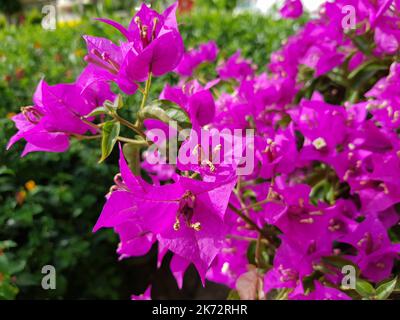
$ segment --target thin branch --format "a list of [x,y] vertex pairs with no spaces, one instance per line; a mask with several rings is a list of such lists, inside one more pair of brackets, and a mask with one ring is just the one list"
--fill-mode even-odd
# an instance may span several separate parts
[[80,118],[82,122],[83,122],[89,126],[95,129],[96,129],[97,132],[101,132],[101,130],[99,126],[85,119],[87,118],[84,117],[82,117]]
[[[150,71],[148,75],[148,78],[146,82],[140,107],[139,111],[140,110],[142,110],[145,106],[149,95],[152,79],[152,72]],[[139,127],[140,129],[143,125],[141,120],[140,122],[140,119],[137,119],[135,125]]]
[[275,247],[273,239],[262,229],[252,220],[240,210],[230,203],[229,202],[228,207],[233,211],[249,225],[254,229],[261,234],[263,238],[267,240],[271,246]]
[[257,268],[260,268],[261,260],[261,246],[262,236],[259,232],[256,244],[255,259],[255,261]]
[[147,101],[147,97],[148,98],[151,85],[152,79],[152,74],[153,73],[149,72],[148,78],[145,85],[145,89],[143,94],[143,98],[141,104],[140,109],[141,111],[144,107]]
[[148,142],[144,140],[143,141],[135,140],[119,136],[118,138],[117,136],[117,140],[122,141],[120,142],[125,142],[140,146],[148,146]]
[[115,111],[112,115],[112,116],[122,124],[126,126],[139,135],[144,138],[146,138],[145,134],[137,127],[132,123],[118,115]]
[[[250,237],[242,236],[233,234],[229,234],[225,236],[227,237],[225,238],[229,239],[233,239],[241,241],[245,241],[250,242],[256,241],[259,239]],[[264,240],[266,239],[261,239],[261,242],[265,244],[268,244],[268,241]]]
[[101,138],[101,135],[95,135],[89,136],[78,134],[72,134],[70,135],[78,140],[92,140]]
[[135,82],[135,83],[138,87],[138,89],[143,95],[145,92],[145,91],[141,86],[139,83]]

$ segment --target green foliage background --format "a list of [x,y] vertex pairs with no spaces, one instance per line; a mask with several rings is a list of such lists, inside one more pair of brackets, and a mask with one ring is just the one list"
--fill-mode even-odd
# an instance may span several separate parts
[[[143,292],[149,282],[161,276],[155,273],[155,249],[149,256],[118,262],[115,251],[118,240],[111,230],[102,230],[93,235],[91,231],[104,203],[104,196],[112,182],[113,176],[118,172],[115,153],[104,164],[97,164],[100,155],[98,141],[86,143],[73,142],[69,152],[61,154],[34,153],[20,159],[23,143],[19,143],[9,151],[4,150],[8,140],[16,131],[9,117],[18,112],[20,107],[31,104],[31,98],[38,81],[43,77],[51,84],[73,81],[84,66],[85,47],[81,35],[86,34],[109,37],[118,41],[119,35],[111,28],[85,17],[79,24],[61,25],[54,31],[46,31],[41,28],[38,12],[29,14],[24,25],[0,27],[0,299],[73,298],[128,299],[130,294]],[[280,44],[296,27],[293,23],[255,14],[245,13],[235,15],[224,10],[199,10],[189,15],[178,17],[187,49],[207,40],[216,40],[221,50],[220,57],[227,57],[240,48],[244,56],[251,59],[263,69],[267,62],[270,52],[278,48]],[[169,288],[155,288],[157,298],[193,298],[200,283],[192,271],[188,276],[194,279],[184,286],[183,297],[178,294],[171,276],[162,274],[164,286],[174,287],[172,294]],[[41,289],[41,267],[49,264],[55,266],[57,271],[57,289],[52,292]],[[164,81],[175,81],[176,77],[170,75],[155,81],[151,97],[156,98],[162,87]],[[136,104],[136,97],[130,97],[126,102],[132,112]],[[36,188],[27,191],[26,183],[31,180],[35,182]],[[165,265],[161,272],[169,274]],[[213,71],[206,67],[203,72]]]

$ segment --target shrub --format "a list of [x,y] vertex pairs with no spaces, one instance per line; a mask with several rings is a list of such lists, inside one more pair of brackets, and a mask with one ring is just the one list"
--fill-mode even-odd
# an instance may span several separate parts
[[[143,4],[126,29],[114,22],[108,21],[126,40],[118,46],[106,38],[84,37],[87,44],[86,65],[74,84],[49,86],[45,81],[40,81],[34,96],[34,105],[22,108],[20,113],[13,118],[19,133],[10,140],[11,146],[19,139],[27,140],[23,154],[35,151],[64,152],[71,148],[70,140],[101,140],[101,163],[108,159],[115,147],[119,145],[119,171],[106,196],[106,202],[93,229],[112,228],[120,240],[117,251],[120,258],[139,257],[153,259],[156,250],[158,266],[169,254],[167,261],[179,287],[183,287],[183,277],[191,264],[204,283],[205,279],[233,288],[229,297],[245,299],[343,300],[358,299],[382,300],[395,297],[399,264],[400,178],[399,142],[400,108],[398,96],[400,81],[400,37],[396,30],[400,3],[387,1],[370,8],[367,0],[355,3],[350,27],[345,22],[346,0],[324,3],[318,17],[309,21],[272,54],[267,69],[260,68],[237,52],[212,65],[219,55],[218,44],[211,40],[185,52],[175,17],[177,2],[160,15]],[[287,0],[280,12],[290,20],[303,14],[301,0]],[[27,181],[14,200],[19,206],[37,189],[35,181]],[[131,297],[140,300],[151,298],[151,284],[159,284],[151,279],[144,294]],[[39,212],[51,202],[51,194],[30,213]],[[80,172],[72,183],[79,183],[90,170]],[[110,90],[110,81],[114,89],[128,95],[129,99]],[[73,207],[72,194],[64,200]],[[63,268],[62,259],[57,258],[58,268]],[[16,78],[22,78],[23,74],[17,71]],[[69,250],[60,251],[62,258]],[[61,241],[62,246],[71,242]]]
[[[5,152],[5,145],[14,132],[13,125],[8,118],[22,106],[31,105],[33,92],[39,80],[43,77],[51,84],[73,81],[84,65],[85,45],[80,35],[93,34],[117,39],[117,35],[111,28],[89,20],[83,20],[77,25],[69,27],[59,27],[53,32],[43,30],[39,25],[26,24],[18,28],[12,26],[0,32],[1,47],[0,52],[0,116],[1,120],[0,145],[0,239],[12,239],[16,244],[7,250],[7,257],[23,268],[7,267],[9,271],[0,270],[9,280],[0,286],[1,290],[12,293],[2,295],[7,299],[16,294],[15,285],[19,288],[18,298],[74,298],[78,296],[84,298],[126,298],[133,292],[140,293],[154,270],[155,251],[152,256],[118,263],[115,259],[116,237],[110,232],[92,235],[91,231],[101,209],[105,191],[110,179],[118,170],[113,164],[117,155],[113,154],[106,167],[96,164],[99,155],[97,142],[83,146],[75,142],[67,154],[34,154],[19,160],[21,145],[15,146],[12,152]],[[284,21],[275,21],[268,17],[246,14],[235,16],[215,11],[182,17],[182,31],[188,48],[211,38],[215,39],[222,50],[222,56],[227,57],[240,47],[246,57],[251,57],[260,65],[266,64],[271,51],[277,49],[282,39],[292,32],[295,24]],[[57,291],[45,291],[40,288],[41,269],[46,263],[57,267]],[[187,296],[194,295],[198,280],[185,291]],[[160,295],[167,297],[176,297],[176,293],[160,289]],[[162,81],[154,83],[155,93],[162,90]],[[136,102],[133,98],[125,102],[131,105]]]

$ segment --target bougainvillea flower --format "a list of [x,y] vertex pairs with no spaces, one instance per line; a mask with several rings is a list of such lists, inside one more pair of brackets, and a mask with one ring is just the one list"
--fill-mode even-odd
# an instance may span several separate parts
[[377,27],[375,30],[375,43],[377,44],[377,48],[375,52],[378,54],[387,54],[391,55],[396,53],[399,50],[400,46],[400,34],[397,29],[393,29],[385,27]]
[[133,82],[146,80],[150,71],[155,76],[160,76],[175,69],[181,60],[184,51],[183,42],[178,27],[175,16],[178,3],[176,2],[164,11],[164,13],[160,14],[143,4],[132,20],[127,28],[113,21],[104,19],[98,19],[101,21],[111,25],[121,32],[128,42],[124,44],[123,52],[125,50],[124,59],[120,67],[120,71],[123,77]]
[[303,278],[313,272],[313,265],[325,252],[320,252],[316,249],[315,244],[311,243],[306,244],[290,240],[283,236],[282,239],[282,243],[278,249],[277,249],[273,264],[273,268],[266,273],[264,280],[264,289],[266,293],[273,289],[278,288],[291,288],[295,290],[300,286]]
[[[224,217],[230,195],[236,182],[234,177],[213,183],[209,183],[182,177],[178,182],[157,187],[149,185],[139,178],[134,176],[129,170],[121,152],[120,159],[120,167],[122,180],[112,192],[94,228],[94,232],[103,227],[113,227],[118,231],[118,227],[128,222],[138,225],[142,235],[146,237],[149,233],[155,235],[160,243],[171,251],[194,264],[203,279],[207,270],[223,244],[224,228]],[[138,227],[132,230],[132,238],[136,239],[138,235]]]
[[[378,100],[384,101],[386,100],[391,102],[398,106],[400,103],[400,98],[397,93],[398,87],[400,84],[400,63],[394,62],[390,67],[390,71],[388,76],[382,78],[375,84],[371,90],[366,93],[366,97],[372,97]],[[373,101],[370,102],[373,104]],[[381,103],[378,104],[381,105]]]
[[236,95],[232,96],[228,94],[224,93],[216,100],[216,115],[214,119],[214,127],[221,129],[227,128],[232,130],[237,129],[246,129],[248,126],[247,116],[252,113],[251,106]]
[[329,207],[324,209],[323,213],[326,223],[325,228],[320,228],[323,230],[331,237],[332,241],[337,241],[355,230],[357,226],[355,219],[360,215],[357,209],[355,204],[351,201],[342,199],[338,199],[335,204]]
[[[346,114],[343,108],[339,106],[331,105],[321,101],[309,101],[303,100],[297,113],[292,113],[292,117],[294,121],[295,125],[305,138],[304,147],[302,150],[302,158],[308,160],[318,160],[331,163],[330,157],[335,156],[337,147],[344,144],[346,140],[348,132],[346,124]],[[335,135],[330,134],[334,129]]]
[[[247,272],[248,256],[247,258],[248,239],[256,239],[257,235],[255,231],[244,228],[245,223],[233,211],[228,209],[225,218],[225,223],[229,228],[228,232],[230,236],[225,241],[220,253],[216,257],[207,273],[207,280],[223,284],[233,289],[236,289],[236,282],[240,275]],[[231,203],[238,205],[236,202],[231,199]]]
[[[213,183],[208,183],[182,178],[179,182],[165,187],[160,187],[159,192],[165,192],[164,197],[170,192],[169,198],[173,201],[165,206],[165,211],[156,211],[160,214],[154,214],[153,208],[153,216],[149,218],[148,227],[152,229],[154,233],[159,234],[158,238],[168,249],[194,264],[199,271],[202,278],[221,247],[224,234],[224,225],[223,220],[230,194],[237,180],[230,178],[230,179]],[[152,203],[155,199],[151,198]]]
[[110,190],[110,193],[106,196],[107,201],[99,218],[93,230],[94,232],[103,227],[114,227],[124,222],[134,210],[137,210],[136,202],[133,196],[134,193],[146,193],[151,187],[140,177],[134,176],[126,162],[122,151],[122,147],[120,145],[120,157],[119,161],[120,175],[117,175],[114,180],[115,184]]
[[256,111],[259,117],[267,115],[275,114],[278,109],[280,111],[292,102],[298,90],[295,85],[295,81],[289,77],[269,76],[264,72],[260,75],[255,77],[252,84],[253,88],[252,92],[247,92],[248,86],[246,90],[246,83],[250,85],[250,81],[243,82],[239,89],[239,93],[246,96],[247,100],[256,106]]
[[89,131],[93,132],[94,129],[80,119],[89,113],[98,106],[102,105],[105,100],[113,100],[115,95],[111,91],[109,85],[105,82],[93,77],[95,76],[92,67],[87,67],[74,84],[59,84],[52,86],[48,85],[43,79],[39,84],[33,98],[34,106],[23,107],[21,113],[12,118],[18,129],[18,133],[11,138],[7,147],[8,149],[16,142],[21,139],[27,140],[27,144],[22,154],[23,156],[28,153],[36,151],[57,152],[65,152],[69,147],[69,136],[75,134],[84,134]]
[[241,52],[238,51],[233,55],[223,64],[216,69],[221,79],[225,80],[234,79],[239,81],[245,79],[249,76],[252,76],[254,73],[254,69],[252,65],[251,61],[243,59],[241,56]]
[[[107,80],[103,77],[99,76],[98,70],[93,66],[87,66],[80,75],[75,83],[75,84],[80,90],[80,94],[85,100],[86,104],[88,104],[87,110],[91,111],[97,107],[102,105],[106,101],[114,101],[116,95],[112,91],[110,86]],[[85,114],[86,110],[81,110],[82,114]]]
[[310,203],[310,197],[311,189],[308,185],[302,184],[298,184],[293,186],[276,186],[271,201],[266,204],[264,208],[265,219],[270,224],[276,225],[283,232],[294,237],[305,237],[312,234],[315,236],[322,232],[324,223],[323,210],[326,206],[322,204],[315,206]]
[[387,231],[379,220],[375,217],[371,216],[364,221],[360,223],[356,230],[340,241],[348,243],[358,250],[358,254],[353,259],[360,268],[361,274],[370,280],[376,282],[382,281],[390,276],[394,262],[394,260],[399,258],[400,248],[400,244],[392,244],[388,236]]
[[246,254],[246,250],[248,246],[248,243],[244,241],[227,240],[221,250],[221,253],[219,253],[208,271],[206,276],[207,280],[222,284],[227,286],[233,289],[235,289],[237,279],[244,273],[247,271],[246,267],[248,264],[248,260]]
[[142,256],[148,253],[155,241],[154,235],[141,229],[140,225],[135,224],[127,222],[119,224],[115,227],[115,231],[120,237],[120,244],[116,252],[120,255],[120,259],[137,256]]
[[215,113],[215,101],[209,89],[216,83],[213,82],[203,87],[195,80],[193,80],[181,87],[173,87],[166,85],[159,98],[174,102],[187,112],[194,127],[195,125],[203,126],[210,123],[214,119]]
[[303,6],[301,0],[285,0],[284,6],[280,9],[280,14],[281,12],[282,17],[287,18],[295,19],[299,17],[303,14]]
[[192,49],[186,52],[183,56],[178,66],[175,70],[179,75],[188,77],[192,76],[195,69],[201,64],[205,62],[212,62],[216,59],[218,52],[218,47],[214,41],[210,41],[210,42],[202,44],[196,49]]
[[345,59],[345,55],[341,53],[336,51],[336,44],[328,44],[324,43],[323,45],[315,45],[309,48],[309,49],[305,55],[300,61],[300,63],[305,65],[314,70],[315,70],[315,77],[318,77],[330,71],[343,63]]
[[[147,119],[143,121],[146,128],[145,134],[148,140],[154,143],[152,146],[143,153],[143,160],[141,167],[146,170],[152,179],[153,183],[159,185],[161,181],[166,181],[171,180],[178,181],[178,175],[176,172],[175,159],[167,157],[171,154],[176,155],[172,150],[172,144],[168,144],[171,139],[177,140],[178,134],[177,129],[157,119]],[[158,135],[159,131],[163,134]]]
[[128,94],[134,94],[138,88],[138,84],[127,77],[125,73],[121,69],[121,64],[123,63],[126,52],[123,49],[127,46],[122,44],[119,46],[116,45],[108,39],[98,37],[88,36],[82,36],[86,42],[88,53],[84,60],[96,71],[96,78],[103,79],[106,81],[112,81],[118,84],[121,90]]
[[260,177],[269,178],[275,174],[275,172],[289,173],[293,171],[296,166],[297,160],[299,155],[297,149],[293,125],[291,125],[284,130],[279,130],[274,137],[270,137],[266,139],[261,138],[257,138],[258,147],[256,156],[260,159]]
[[[34,151],[57,152],[65,152],[69,147],[69,139],[67,134],[50,132],[45,129],[43,123],[37,122],[42,115],[37,107],[25,107],[25,109],[19,114],[12,118],[16,126],[19,131],[10,140],[7,146],[8,150],[16,142],[21,139],[25,139],[27,143],[23,152],[22,151],[22,156]],[[26,118],[29,117],[29,120]]]
[[377,4],[378,6],[378,10],[374,11],[371,10],[371,15],[369,20],[371,28],[374,28],[380,20],[383,17],[385,13],[390,7],[393,4],[394,0],[383,0],[385,1],[381,1]]
[[189,266],[190,265],[190,261],[179,256],[180,255],[174,254],[171,260],[170,265],[170,269],[177,282],[178,288],[182,289],[183,284],[183,280],[184,274]]
[[[199,81],[192,78],[201,62],[215,62],[219,50],[213,40],[185,53],[175,16],[177,2],[160,14],[143,4],[127,28],[106,18],[99,20],[116,28],[125,39],[116,44],[105,38],[84,36],[89,51],[85,59],[89,65],[75,83],[51,86],[42,80],[34,94],[33,104],[14,117],[18,132],[9,142],[9,147],[21,138],[27,141],[23,155],[34,150],[58,152],[68,149],[69,137],[97,132],[104,124],[94,127],[87,115],[106,100],[116,101],[108,83],[115,82],[126,94],[133,94],[150,75],[159,76],[173,71],[182,77],[176,86],[165,85],[159,99],[175,102],[182,110],[173,108],[166,111],[171,118],[180,118],[179,127],[175,127],[167,120],[145,119],[148,113],[140,112],[136,125],[128,125],[133,131],[147,138],[150,147],[142,151],[139,166],[147,173],[137,176],[133,175],[120,149],[119,173],[115,177],[94,231],[104,227],[113,228],[120,240],[117,250],[120,259],[144,255],[158,248],[157,268],[168,254],[172,257],[169,267],[181,289],[184,275],[192,263],[197,269],[203,284],[206,278],[242,292],[263,286],[269,297],[303,300],[350,299],[340,290],[344,275],[335,263],[343,259],[359,268],[358,277],[374,282],[374,288],[397,274],[400,249],[398,234],[400,191],[400,65],[397,61],[400,44],[400,0],[334,0],[321,5],[318,18],[309,20],[272,55],[267,70],[258,72],[252,61],[243,59],[239,51],[215,68],[219,78],[204,85],[199,83],[212,78],[211,74],[199,73]],[[298,18],[303,12],[301,0],[286,0],[280,14],[287,18]],[[247,174],[239,174],[240,160],[256,159]],[[150,299],[150,286],[144,294],[131,299]],[[177,162],[171,162],[171,151],[176,145]],[[122,124],[128,124],[111,113],[97,118],[115,117]],[[254,141],[247,141],[248,128]],[[147,96],[150,81],[146,85],[144,100]],[[118,138],[133,143],[128,136]]]
[[187,138],[182,144],[178,152],[177,169],[184,171],[193,171],[199,173],[205,179],[210,180],[218,179],[218,177],[234,175],[235,174],[241,174],[240,168],[244,169],[251,167],[249,170],[252,171],[252,159],[253,142],[250,136],[243,136],[242,132],[239,134],[229,131],[221,132],[213,128],[200,130],[194,126]]

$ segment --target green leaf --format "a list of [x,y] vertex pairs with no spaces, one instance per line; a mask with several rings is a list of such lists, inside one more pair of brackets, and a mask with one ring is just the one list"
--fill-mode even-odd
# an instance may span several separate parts
[[142,111],[140,116],[143,119],[150,118],[154,118],[167,123],[172,120],[177,122],[180,128],[191,128],[191,122],[189,117],[185,110],[184,110],[179,106],[167,100],[155,100],[149,105],[145,107]]
[[363,89],[363,88],[368,86],[375,82],[374,77],[378,74],[382,72],[387,72],[390,66],[383,64],[380,60],[372,59],[374,60],[369,60],[365,62],[358,67],[349,74],[348,78],[352,81],[353,85],[351,92],[347,97],[350,102],[356,102],[360,93]]
[[0,283],[0,300],[11,300],[15,298],[19,291],[19,289],[12,284],[8,276]]
[[157,119],[167,124],[172,120],[168,115],[162,108],[155,106],[147,106],[141,110],[138,114],[139,118],[143,120],[148,119]]
[[371,51],[370,45],[370,41],[363,35],[359,35],[361,36],[354,36],[352,39],[355,46],[361,51],[367,55],[370,55]]
[[[267,248],[265,244],[261,243],[260,246],[260,261],[258,261],[258,267],[261,269],[267,269],[269,266],[269,261],[270,259],[266,250]],[[257,241],[252,241],[249,246],[247,250],[247,258],[249,263],[255,265],[256,265],[256,259]]]
[[140,146],[130,143],[125,143],[123,146],[123,152],[126,159],[128,163],[128,165],[132,171],[136,176],[140,175]]
[[244,199],[256,200],[257,195],[254,190],[248,189],[246,189],[243,193],[242,195]]
[[167,100],[158,100],[159,106],[161,108],[166,111],[167,115],[172,119],[178,122],[181,127],[187,128],[191,127],[191,123],[188,113],[179,106]]
[[103,162],[111,153],[114,147],[120,132],[120,124],[119,122],[109,121],[110,122],[105,122],[104,126],[102,128],[102,140],[101,147],[102,155],[100,161],[99,159],[99,163]]
[[122,108],[124,104],[123,105],[123,100],[121,94],[118,94],[114,101],[114,102],[107,100],[104,102],[103,107],[107,110],[111,112],[117,111],[118,110]]
[[0,169],[0,175],[15,175],[15,173],[12,169],[8,168],[5,166],[1,166]]
[[8,248],[16,247],[17,245],[14,241],[10,240],[6,240],[4,241],[0,241],[0,250],[1,250],[10,249]]
[[252,190],[248,189],[244,191],[242,197],[243,195],[243,199],[251,201],[252,209],[255,211],[262,211],[263,208],[261,204],[257,204],[256,206],[257,200],[256,193]]
[[99,107],[95,109],[90,113],[86,116],[89,117],[93,117],[98,115],[107,114],[109,112],[107,108],[103,106]]
[[121,94],[118,94],[113,104],[113,108],[116,110],[118,110],[122,108],[124,104],[123,105],[123,100]]
[[363,297],[370,297],[374,295],[375,295],[375,290],[373,286],[368,282],[364,280],[360,279],[357,279],[356,282],[356,291]]
[[356,271],[356,275],[359,276],[360,272],[360,270],[358,266],[353,262],[340,256],[330,256],[328,257],[324,257],[321,259],[323,263],[333,266],[341,270],[344,266],[350,265],[354,267]]
[[374,63],[374,60],[369,60],[367,61],[366,61],[356,68],[351,72],[349,73],[348,78],[348,79],[352,80],[354,78],[360,73],[364,70],[365,70],[365,68]]
[[376,290],[376,295],[377,299],[382,300],[389,298],[389,297],[394,290],[396,286],[397,281],[397,277],[394,279],[384,283],[379,286]]
[[26,265],[26,261],[19,260],[17,261],[10,261],[8,265],[8,272],[11,274],[15,274],[20,272],[24,269]]

